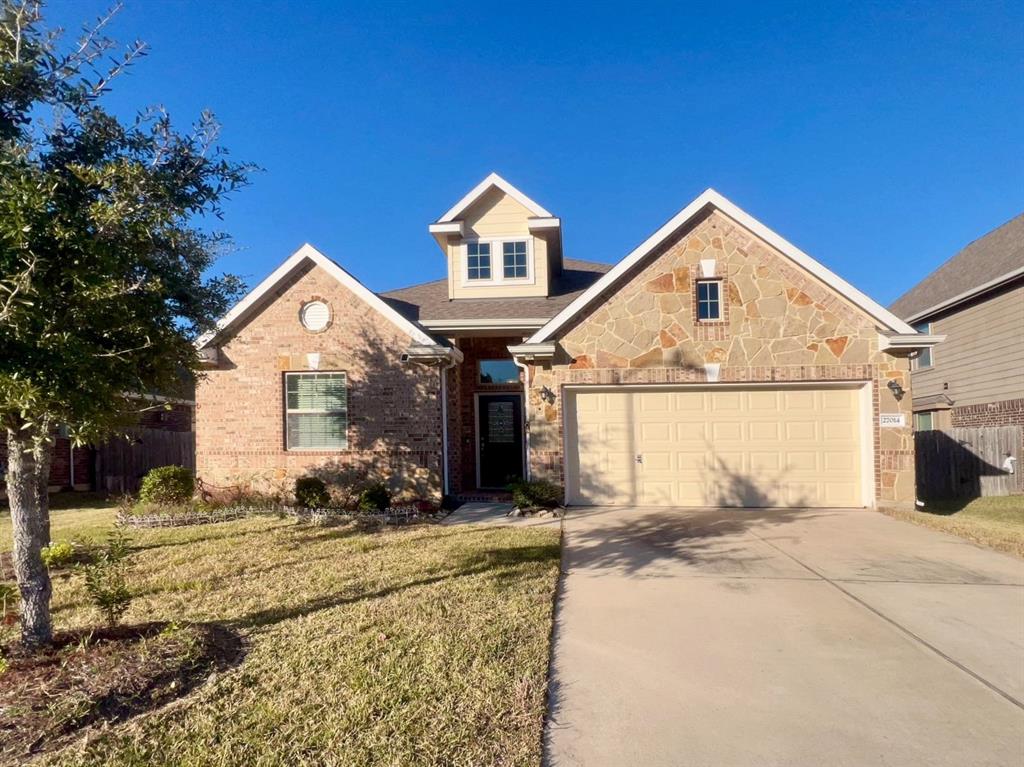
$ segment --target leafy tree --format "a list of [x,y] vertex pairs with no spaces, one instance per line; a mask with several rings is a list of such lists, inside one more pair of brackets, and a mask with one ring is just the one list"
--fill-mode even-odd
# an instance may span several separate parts
[[231,162],[217,142],[220,127],[207,112],[186,132],[177,132],[163,109],[150,109],[124,122],[103,107],[112,81],[146,53],[140,41],[115,56],[115,44],[102,32],[111,15],[86,28],[76,45],[64,46],[61,30],[45,30],[41,5],[33,0],[0,0],[0,428],[7,436],[7,486],[14,532],[14,565],[22,601],[22,641],[31,647],[51,641],[50,582],[39,552],[49,541],[47,486],[54,429],[64,424],[77,444],[108,437],[137,417],[141,405],[128,393],[175,392],[199,369],[194,337],[208,329],[241,292],[241,280],[232,276],[204,277],[228,239],[202,226],[210,215],[220,218],[223,197],[246,184],[252,166]]

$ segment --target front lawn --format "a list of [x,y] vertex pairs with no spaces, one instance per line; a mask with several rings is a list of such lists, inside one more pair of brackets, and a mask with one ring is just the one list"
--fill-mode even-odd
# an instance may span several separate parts
[[1024,495],[976,498],[972,500],[944,501],[935,501],[927,503],[923,510],[905,510],[881,509],[887,514],[908,521],[953,534],[994,549],[1024,557]]
[[[552,606],[559,561],[558,533],[544,529],[420,526],[397,528],[313,527],[278,518],[256,518],[212,525],[133,532],[136,597],[124,621],[218,622],[242,636],[245,651],[241,662],[175,702],[112,727],[97,727],[41,760],[46,764],[75,765],[488,765],[539,765]],[[54,618],[58,630],[77,629],[98,622],[84,592],[80,574],[54,578]],[[94,536],[114,521],[114,508],[52,511],[54,538],[74,537],[81,528]],[[9,516],[0,514],[0,550],[11,548]]]

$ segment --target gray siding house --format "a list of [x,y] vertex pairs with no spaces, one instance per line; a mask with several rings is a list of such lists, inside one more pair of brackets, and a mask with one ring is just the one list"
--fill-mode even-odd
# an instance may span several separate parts
[[892,312],[922,332],[944,335],[946,339],[939,347],[923,350],[912,362],[914,426],[917,430],[946,429],[950,427],[1024,425],[1024,213],[965,247],[890,306]]

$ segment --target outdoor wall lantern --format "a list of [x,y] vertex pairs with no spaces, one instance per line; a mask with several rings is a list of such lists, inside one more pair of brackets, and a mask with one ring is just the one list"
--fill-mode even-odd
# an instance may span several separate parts
[[887,386],[892,393],[896,401],[901,401],[905,393],[905,390],[896,380],[892,379],[888,382]]
[[555,401],[556,397],[555,393],[548,386],[543,386],[539,393],[541,399],[549,405],[553,405]]

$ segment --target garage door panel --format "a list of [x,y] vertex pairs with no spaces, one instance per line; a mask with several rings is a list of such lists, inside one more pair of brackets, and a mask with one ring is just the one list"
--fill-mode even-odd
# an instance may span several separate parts
[[[579,479],[570,478],[570,499],[583,503],[640,503],[648,505],[710,506],[861,506],[861,467],[858,394],[855,389],[763,388],[656,390],[625,386],[618,390],[579,391],[572,395],[580,438],[567,434],[569,446],[578,450]],[[637,454],[644,456],[641,464],[634,461]]]

